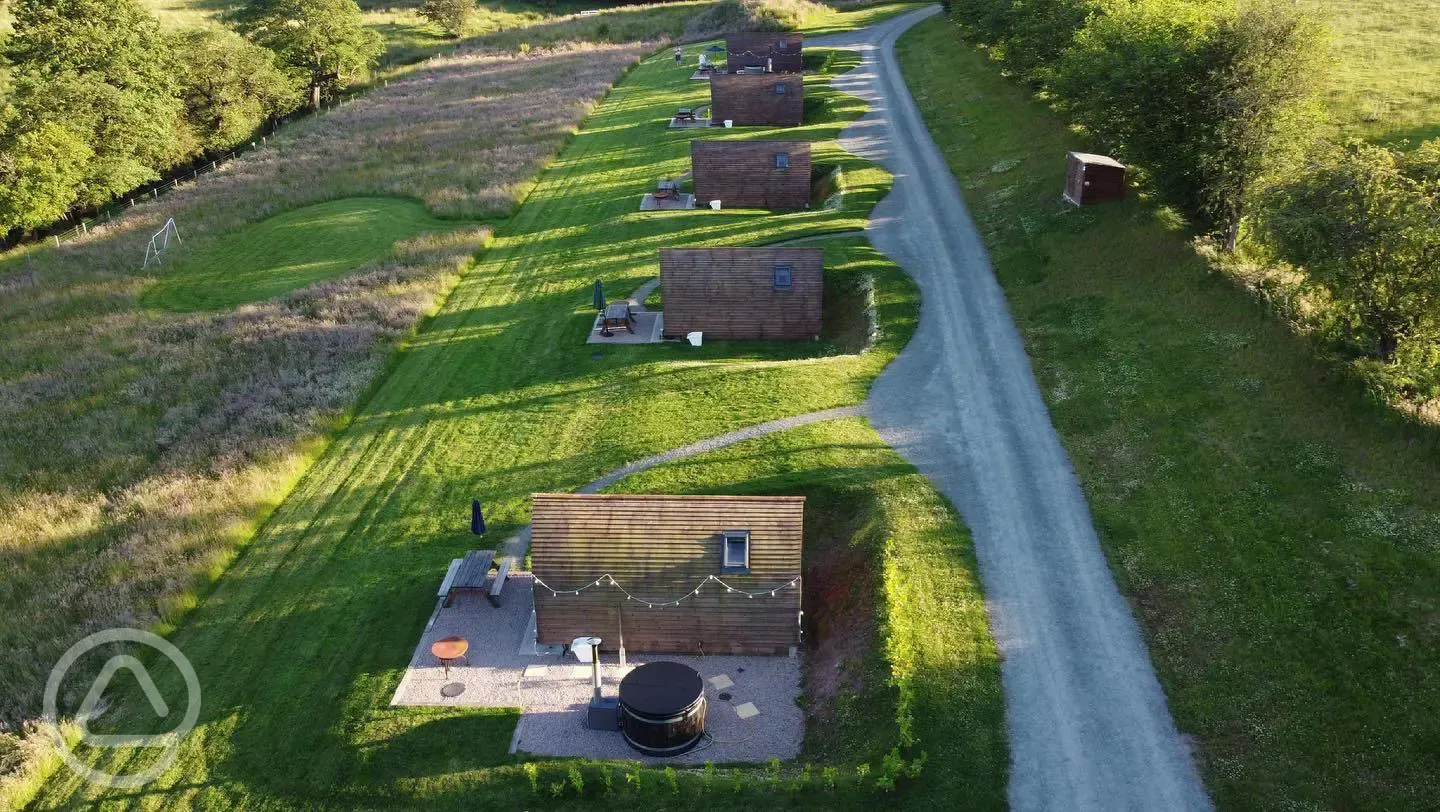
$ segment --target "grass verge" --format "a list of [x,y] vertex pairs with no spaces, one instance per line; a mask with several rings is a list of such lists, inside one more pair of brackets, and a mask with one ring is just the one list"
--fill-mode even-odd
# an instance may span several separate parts
[[1222,808],[1423,808],[1440,796],[1440,466],[1436,430],[1412,424],[1367,399],[1359,382],[1317,361],[1310,345],[1267,314],[1265,307],[1204,263],[1176,219],[1144,199],[1079,210],[1061,204],[1065,151],[1088,146],[980,55],[962,46],[944,17],[914,28],[899,44],[904,73],[982,231],[1061,435],[1086,491],[1111,567],[1139,618],[1179,728],[1195,735],[1208,788]]

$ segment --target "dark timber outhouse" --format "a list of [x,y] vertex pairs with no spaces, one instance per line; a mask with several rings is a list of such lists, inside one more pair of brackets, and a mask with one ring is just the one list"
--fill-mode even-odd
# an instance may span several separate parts
[[1123,198],[1125,193],[1125,167],[1110,157],[1070,151],[1067,155],[1067,172],[1064,196],[1067,201],[1078,206],[1103,201]]
[[661,287],[664,305],[664,336],[681,339],[691,332],[702,332],[707,339],[733,339],[808,340],[820,337],[823,296],[823,251],[815,247],[757,247],[749,248],[661,248]]

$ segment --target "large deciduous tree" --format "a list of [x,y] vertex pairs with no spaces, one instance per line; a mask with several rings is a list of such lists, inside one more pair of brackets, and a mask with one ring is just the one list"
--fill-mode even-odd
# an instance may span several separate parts
[[181,32],[171,37],[180,69],[180,92],[186,108],[186,116],[204,148],[210,150],[224,150],[250,136],[267,118],[292,111],[302,102],[304,78],[279,67],[274,53],[231,32],[211,28]]
[[256,43],[274,51],[284,64],[303,71],[307,75],[312,105],[318,108],[323,95],[344,86],[369,70],[383,51],[383,41],[379,34],[365,27],[360,10],[355,0],[252,0],[230,14],[229,18],[240,32]]
[[1378,357],[1389,363],[1408,358],[1424,368],[1411,369],[1411,381],[1430,380],[1429,391],[1438,383],[1434,360],[1418,356],[1440,336],[1440,139],[1409,153],[1360,142],[1325,149],[1308,171],[1271,191],[1263,225],[1268,241],[1283,257],[1304,269],[1310,284],[1322,291],[1345,337],[1372,349]]
[[[41,213],[62,213],[75,205],[97,205],[152,178],[191,152],[195,145],[183,118],[173,64],[157,21],[134,0],[14,0],[11,5],[12,31],[3,48],[13,74],[13,108],[0,135],[0,154],[7,156],[4,171],[12,174],[0,227],[35,226],[46,218]],[[58,194],[61,180],[74,180],[71,197],[61,206]],[[49,170],[42,167],[44,154],[59,162]]]

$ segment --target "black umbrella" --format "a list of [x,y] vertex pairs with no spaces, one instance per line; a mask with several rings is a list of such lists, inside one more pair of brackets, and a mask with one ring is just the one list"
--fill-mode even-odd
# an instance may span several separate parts
[[479,500],[472,500],[472,507],[471,530],[474,535],[483,535],[486,530],[485,522],[482,513],[481,504]]
[[606,304],[602,282],[598,279],[594,281],[593,299],[594,307],[599,311],[604,311]]

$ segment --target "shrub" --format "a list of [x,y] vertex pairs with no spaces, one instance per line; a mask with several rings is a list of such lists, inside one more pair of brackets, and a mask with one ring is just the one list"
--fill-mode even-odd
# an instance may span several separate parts
[[583,795],[585,783],[580,768],[576,765],[571,765],[568,770],[568,781],[575,791],[577,795]]
[[449,36],[456,38],[463,36],[469,28],[470,21],[476,9],[475,0],[426,0],[417,12],[420,16],[444,29]]
[[1440,396],[1440,363],[1435,345],[1440,341],[1440,142],[1438,138],[1409,153],[1360,142],[1322,149],[1306,174],[1269,192],[1262,228],[1267,241],[1281,257],[1305,269],[1308,287],[1326,301],[1332,328],[1346,341],[1367,349],[1392,368],[1390,377],[1403,395]]
[[801,28],[809,17],[825,12],[825,7],[810,0],[722,0],[697,14],[686,27],[685,38],[690,40],[714,38],[726,33],[764,31],[793,31]]
[[1064,109],[1118,154],[1147,168],[1155,188],[1235,246],[1248,200],[1266,176],[1295,156],[1306,140],[1315,112],[1315,78],[1322,49],[1319,28],[1294,7],[1251,5],[1220,8],[1179,0],[1147,0],[1112,7],[1104,15],[1092,15],[1055,67],[1053,88]]

